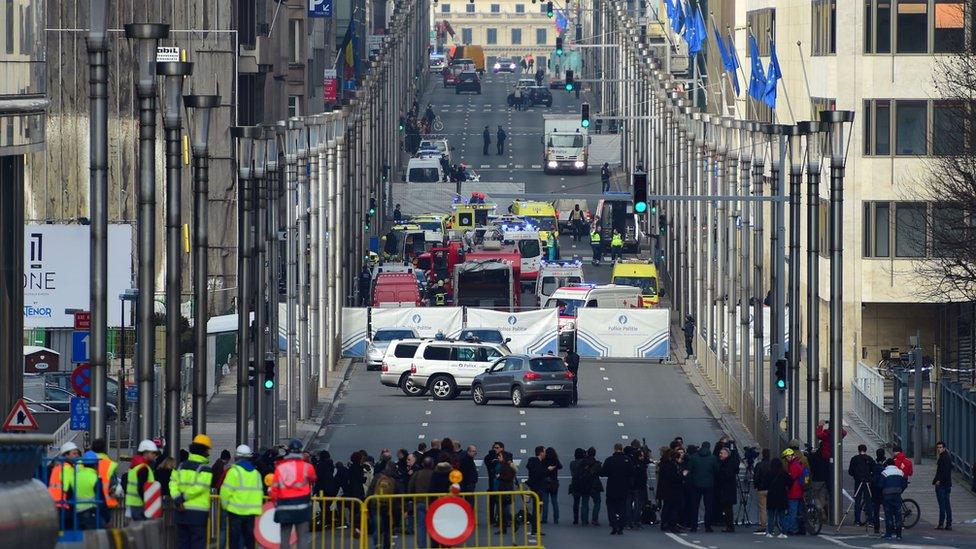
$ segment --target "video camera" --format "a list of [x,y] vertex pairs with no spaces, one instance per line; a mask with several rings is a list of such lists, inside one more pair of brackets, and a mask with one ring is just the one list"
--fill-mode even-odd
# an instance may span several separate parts
[[754,466],[755,461],[758,459],[760,454],[756,446],[746,446],[743,447],[744,457],[747,465],[747,469],[751,470]]

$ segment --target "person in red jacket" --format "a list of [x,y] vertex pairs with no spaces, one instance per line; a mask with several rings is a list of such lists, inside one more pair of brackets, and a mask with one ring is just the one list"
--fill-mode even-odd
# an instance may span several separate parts
[[788,509],[785,528],[792,534],[800,531],[800,524],[799,520],[804,491],[804,466],[797,458],[797,454],[790,447],[783,451],[783,456],[788,462],[787,472],[791,478],[791,482],[787,493],[788,505]]
[[[820,444],[819,450],[821,457],[829,461],[832,455],[831,439],[832,433],[829,421],[821,419],[818,423],[816,430],[816,437]],[[847,431],[841,427],[841,440],[847,436]]]
[[901,446],[896,444],[892,448],[894,455],[893,460],[893,464],[900,469],[907,479],[913,475],[913,461],[906,457]]
[[274,520],[281,525],[281,549],[290,548],[291,529],[294,525],[297,535],[297,548],[309,547],[311,540],[309,526],[312,513],[311,496],[317,477],[313,465],[303,459],[301,441],[293,440],[288,443],[288,454],[276,465],[268,498],[276,505]]

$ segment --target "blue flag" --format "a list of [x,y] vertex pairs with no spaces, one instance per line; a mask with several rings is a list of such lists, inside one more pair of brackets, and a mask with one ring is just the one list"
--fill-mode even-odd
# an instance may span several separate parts
[[689,47],[689,55],[694,56],[701,50],[703,44],[707,38],[707,31],[699,9],[691,16],[691,21],[686,21],[685,30],[683,36]]
[[729,49],[731,60],[731,64],[728,68],[732,75],[733,85],[736,96],[737,98],[740,93],[740,85],[738,79],[738,70],[741,66],[737,56],[737,52],[730,32],[729,39]]
[[771,57],[766,78],[765,88],[763,96],[763,101],[772,109],[776,109],[777,89],[778,82],[782,77],[782,75],[776,51],[775,43],[771,39],[770,44],[771,52],[770,57]]
[[713,31],[714,35],[724,67],[728,72],[733,62],[728,50],[718,29],[713,23]]
[[555,25],[558,33],[562,33],[568,26],[568,22],[565,11],[560,10],[556,12],[555,17]]
[[685,17],[683,6],[684,0],[670,0],[675,2],[674,7],[674,16],[670,17],[672,30],[676,33],[680,33],[684,27]]
[[751,73],[748,93],[755,101],[762,101],[766,88],[766,78],[764,69],[761,61],[757,43],[754,36],[750,33],[748,38],[751,61]]

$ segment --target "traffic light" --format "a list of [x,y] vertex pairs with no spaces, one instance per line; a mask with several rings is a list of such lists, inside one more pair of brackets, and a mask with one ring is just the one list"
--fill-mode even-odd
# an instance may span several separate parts
[[398,128],[401,133],[405,130],[405,122],[403,117],[399,117],[399,123]]
[[566,91],[573,91],[574,85],[574,70],[566,70],[565,75],[565,87]]
[[371,197],[369,200],[369,208],[368,212],[369,216],[374,216],[376,213],[377,204],[375,198]]
[[664,213],[659,216],[659,234],[663,235],[666,234],[667,226],[667,217]]
[[588,128],[590,125],[590,107],[588,103],[581,103],[581,126],[584,128]]
[[643,172],[635,172],[633,175],[633,189],[634,211],[639,214],[645,213],[648,209],[648,202],[647,198],[648,194],[647,190],[647,174]]
[[253,360],[249,361],[248,368],[248,386],[253,387],[256,381],[256,375],[255,366]]
[[577,43],[582,42],[583,38],[582,30],[582,26],[581,24],[577,24],[575,28],[575,38]]
[[787,376],[787,361],[784,359],[778,359],[775,364],[774,372],[776,388],[781,392],[785,391],[787,387],[786,374]]
[[547,2],[546,14],[548,18],[553,18],[554,16],[553,1],[548,1],[550,2]]
[[276,365],[274,360],[264,360],[264,388],[266,391],[270,391],[274,389],[275,383],[275,365]]
[[562,56],[563,54],[563,38],[560,36],[556,38],[556,52],[555,52],[557,56]]
[[652,215],[657,213],[658,208],[656,200],[652,200],[650,204],[650,210]]

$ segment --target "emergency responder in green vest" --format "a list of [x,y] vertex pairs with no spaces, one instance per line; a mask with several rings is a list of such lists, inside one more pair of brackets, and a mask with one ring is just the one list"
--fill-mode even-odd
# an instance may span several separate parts
[[622,254],[623,246],[623,240],[618,230],[614,229],[612,234],[611,245],[611,259],[614,260],[621,258]]
[[152,465],[159,453],[159,449],[153,441],[147,439],[140,442],[137,448],[138,454],[133,457],[127,474],[125,504],[128,510],[128,515],[134,520],[145,520],[144,507],[144,493],[146,485],[155,481]]
[[434,306],[444,306],[446,299],[446,293],[443,280],[439,280],[436,285],[433,286],[430,291],[430,303]]
[[220,497],[221,507],[227,512],[229,527],[229,546],[233,548],[242,547],[250,549],[255,548],[254,519],[262,513],[264,487],[261,476],[251,461],[253,454],[249,446],[243,444],[237,447],[235,463],[227,471],[220,489]]
[[77,530],[92,530],[101,527],[100,513],[106,510],[97,469],[99,456],[93,451],[87,451],[82,457],[82,461],[76,464],[75,470],[76,474],[73,484],[74,499],[77,516]]
[[548,261],[552,262],[558,260],[558,247],[556,239],[553,232],[549,232],[546,243],[547,249],[547,257]]
[[204,548],[206,544],[205,536],[209,514],[212,479],[212,473],[208,458],[212,444],[210,437],[204,434],[197,434],[189,446],[189,456],[172,474],[169,485],[170,495],[176,507],[177,548]]
[[602,258],[602,238],[599,226],[594,225],[590,234],[590,240],[593,256],[592,263],[598,266]]

